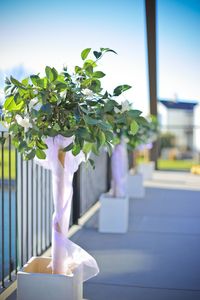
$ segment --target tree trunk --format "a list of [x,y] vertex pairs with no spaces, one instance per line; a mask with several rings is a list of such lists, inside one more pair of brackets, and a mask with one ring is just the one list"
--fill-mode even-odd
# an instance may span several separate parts
[[122,140],[120,144],[116,145],[111,158],[112,179],[112,185],[111,183],[112,188],[112,192],[114,197],[124,197],[126,196],[127,188],[128,165],[128,151],[127,153],[126,143]]
[[99,272],[97,264],[93,257],[74,243],[68,239],[68,232],[70,220],[73,189],[73,177],[81,162],[85,160],[85,156],[82,152],[76,156],[75,156],[69,151],[65,153],[61,149],[69,145],[73,140],[73,138],[66,138],[60,135],[59,135],[54,138],[48,137],[45,142],[48,146],[46,153],[46,160],[35,159],[36,163],[52,171],[53,198],[54,202],[54,210],[52,226],[52,272],[55,274],[59,274],[72,275],[76,267],[81,267],[82,271],[82,280],[85,281],[94,276]]

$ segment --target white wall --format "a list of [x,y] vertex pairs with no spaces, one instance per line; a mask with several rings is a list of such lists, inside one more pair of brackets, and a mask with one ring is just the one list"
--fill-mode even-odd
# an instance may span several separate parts
[[166,127],[167,125],[167,109],[162,103],[158,102],[158,120],[161,127],[161,131],[162,129],[162,127]]

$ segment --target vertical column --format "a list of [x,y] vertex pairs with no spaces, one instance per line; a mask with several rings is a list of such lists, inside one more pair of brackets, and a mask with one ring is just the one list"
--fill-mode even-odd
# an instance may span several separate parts
[[[147,35],[148,57],[148,65],[149,83],[149,87],[150,109],[150,114],[157,116],[157,77],[156,56],[156,0],[147,0],[145,1],[146,5],[146,23]],[[158,150],[158,146],[157,142],[155,142],[151,151],[151,160],[155,161],[156,167],[157,167]]]
[[[4,216],[4,146],[2,143],[1,152],[1,158],[2,164],[1,169],[1,185],[2,191],[1,189],[2,194],[0,195],[2,196],[1,203],[1,215],[2,213],[1,220],[1,242],[2,246],[1,261],[1,270],[2,282],[2,286],[4,289],[5,285],[4,278],[5,274],[4,269],[5,271],[4,265],[5,261],[4,248],[4,229],[5,231],[4,224],[5,219]],[[2,132],[1,137],[4,138],[4,132]]]
[[73,185],[73,191],[72,208],[72,220],[73,224],[78,224],[78,220],[80,216],[80,170],[79,170],[74,174]]

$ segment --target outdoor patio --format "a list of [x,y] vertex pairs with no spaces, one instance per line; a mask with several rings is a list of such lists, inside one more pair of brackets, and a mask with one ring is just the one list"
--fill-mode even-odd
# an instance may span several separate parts
[[[90,280],[84,284],[84,298],[90,300],[102,300],[107,299],[122,300],[130,300],[135,299],[140,300],[166,300],[196,300],[200,299],[200,182],[200,176],[194,175],[188,173],[155,171],[153,180],[145,183],[146,189],[146,195],[144,199],[130,199],[130,210],[129,229],[126,234],[102,234],[97,231],[98,212],[93,215],[88,222],[73,235],[72,239],[95,257],[100,267],[100,273],[97,277]],[[7,299],[12,300],[16,299],[16,291]],[[93,209],[98,208],[98,202]]]

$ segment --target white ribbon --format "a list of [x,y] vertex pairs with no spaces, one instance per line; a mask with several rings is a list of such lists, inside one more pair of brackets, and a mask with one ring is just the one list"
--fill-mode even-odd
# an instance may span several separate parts
[[53,273],[59,274],[72,275],[76,267],[81,267],[83,274],[83,282],[98,274],[99,269],[95,259],[80,247],[68,239],[67,235],[69,228],[71,209],[73,190],[73,177],[81,162],[85,161],[85,157],[82,152],[76,156],[73,155],[71,151],[65,153],[64,168],[58,157],[59,150],[67,146],[73,141],[73,137],[67,138],[59,135],[54,138],[49,137],[45,141],[48,147],[46,151],[46,159],[44,160],[35,159],[36,162],[45,168],[52,170],[53,197],[54,201],[54,210],[52,226],[52,269]]

